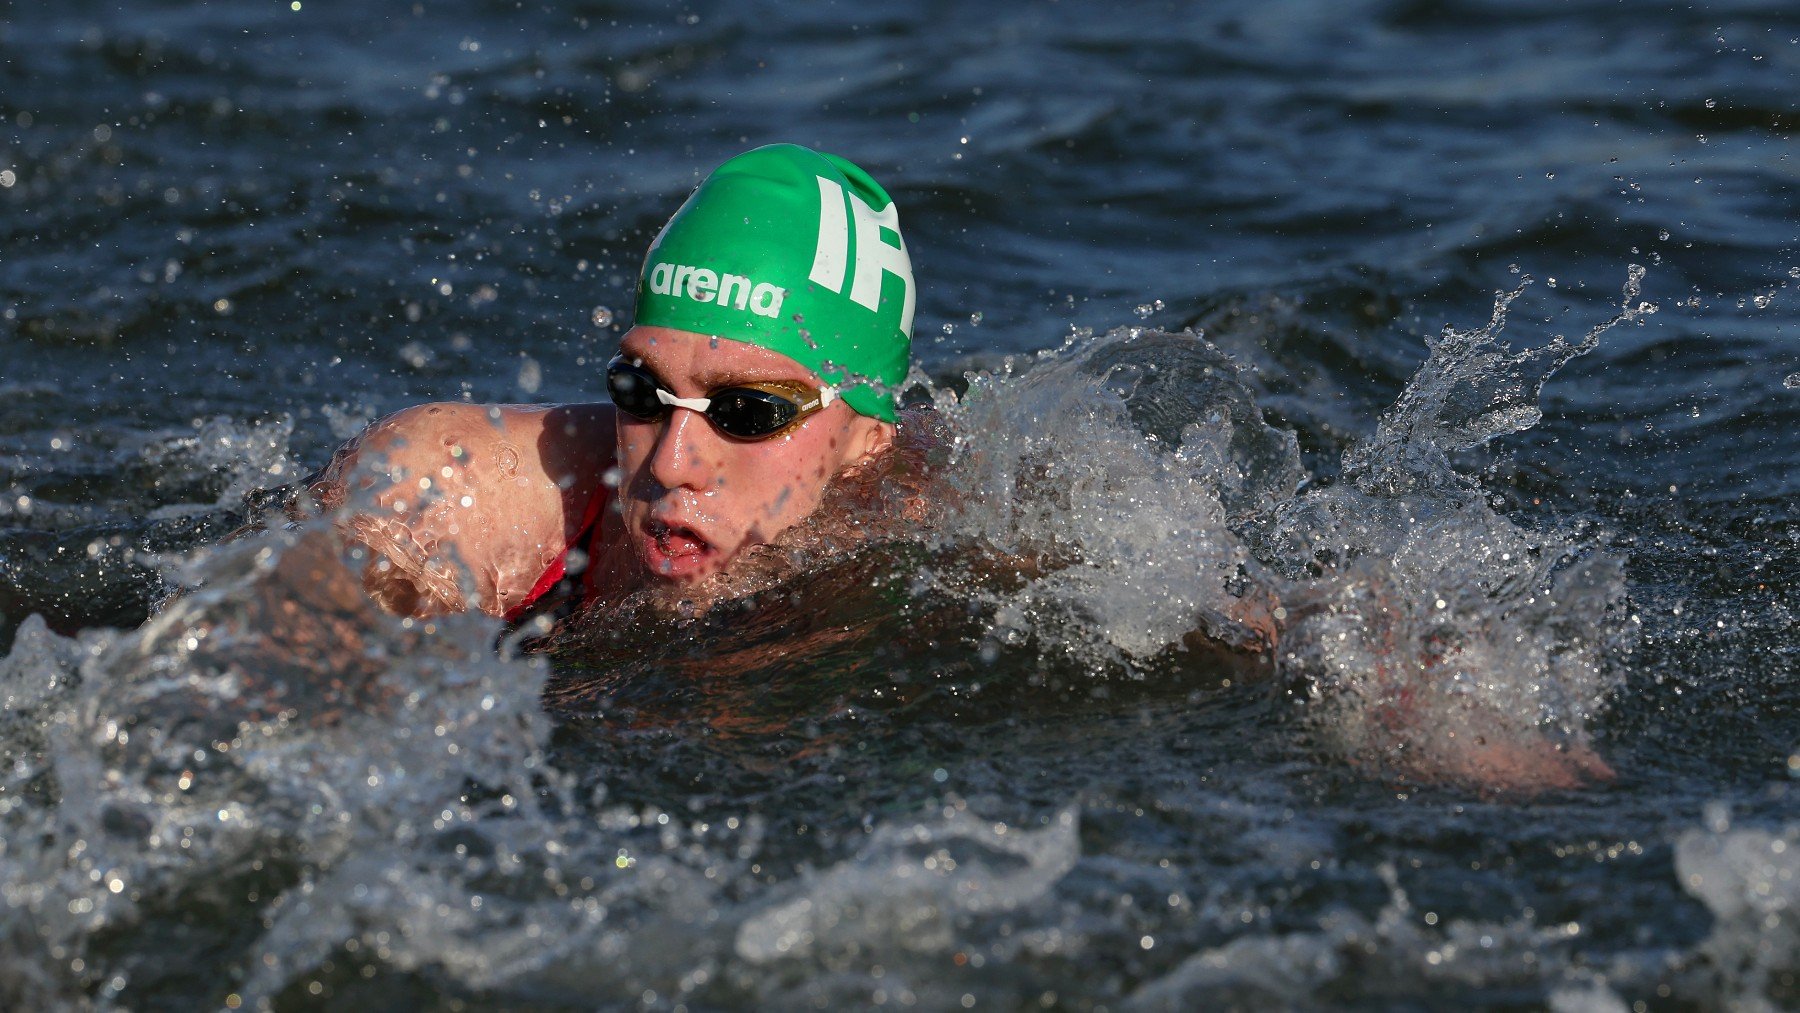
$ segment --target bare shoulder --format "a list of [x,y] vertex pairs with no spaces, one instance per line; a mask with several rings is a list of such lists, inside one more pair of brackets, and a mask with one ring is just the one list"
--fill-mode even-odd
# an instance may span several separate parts
[[340,526],[387,561],[378,578],[369,577],[370,591],[396,611],[419,614],[467,607],[459,572],[472,578],[477,607],[498,615],[522,597],[571,538],[587,503],[611,466],[614,442],[611,405],[534,406],[433,403],[409,408],[378,420],[339,450],[310,491],[320,507],[338,514]]
[[590,476],[597,479],[611,464],[614,433],[613,411],[610,405],[483,405],[447,402],[416,405],[377,420],[340,448],[312,491],[326,507],[334,507],[361,493],[374,493],[381,507],[391,506],[390,492],[412,486],[428,492],[441,479],[494,485],[514,478],[539,487],[547,480],[552,485],[582,484]]
[[587,486],[612,466],[616,443],[616,414],[612,405],[605,403],[578,403],[540,406],[507,405],[490,407],[487,412],[509,442],[531,449],[535,462],[545,474],[563,485]]

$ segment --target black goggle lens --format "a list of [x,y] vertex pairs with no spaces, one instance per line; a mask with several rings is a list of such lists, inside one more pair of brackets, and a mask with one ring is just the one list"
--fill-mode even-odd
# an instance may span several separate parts
[[[705,413],[710,422],[727,435],[744,439],[754,439],[774,435],[800,415],[802,406],[778,394],[746,387],[733,387],[720,390],[709,397],[711,403]],[[641,421],[655,421],[663,417],[670,408],[658,399],[659,382],[649,372],[628,362],[617,360],[608,366],[607,385],[612,401],[618,409]]]
[[799,406],[777,394],[748,388],[730,388],[713,396],[706,416],[720,429],[729,435],[746,438],[770,435],[778,431],[794,419],[799,413]]
[[647,372],[626,363],[617,362],[609,366],[607,377],[608,391],[615,406],[636,418],[646,421],[654,420],[665,412],[666,408],[656,397],[657,383]]

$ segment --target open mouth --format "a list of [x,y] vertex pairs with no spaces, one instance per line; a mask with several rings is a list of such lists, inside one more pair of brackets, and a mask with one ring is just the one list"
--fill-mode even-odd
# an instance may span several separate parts
[[705,566],[716,551],[710,543],[691,527],[652,520],[645,524],[643,553],[652,573],[673,577],[690,575]]

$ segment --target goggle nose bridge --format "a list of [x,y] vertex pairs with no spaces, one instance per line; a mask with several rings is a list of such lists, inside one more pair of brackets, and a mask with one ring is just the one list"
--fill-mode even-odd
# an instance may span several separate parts
[[657,386],[655,393],[659,402],[667,406],[680,407],[704,414],[711,407],[711,398],[682,398],[674,395],[665,389]]
[[[685,408],[704,414],[710,407],[712,402],[710,398],[680,398],[660,386],[655,388],[655,393],[659,402],[668,406]],[[837,397],[837,389],[831,386],[824,386],[819,389],[819,408],[829,407]]]

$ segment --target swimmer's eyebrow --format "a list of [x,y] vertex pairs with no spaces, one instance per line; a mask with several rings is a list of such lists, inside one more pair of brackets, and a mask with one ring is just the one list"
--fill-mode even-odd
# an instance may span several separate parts
[[815,383],[802,367],[788,367],[772,365],[753,366],[729,370],[703,367],[692,378],[698,386],[714,389],[737,384],[776,381],[790,381],[811,384]]
[[[812,386],[818,383],[804,367],[798,365],[762,364],[729,369],[702,365],[690,379],[697,388],[712,389],[747,383],[778,381],[790,381]],[[636,359],[665,385],[670,381],[668,375],[651,357],[624,351],[627,356]]]

